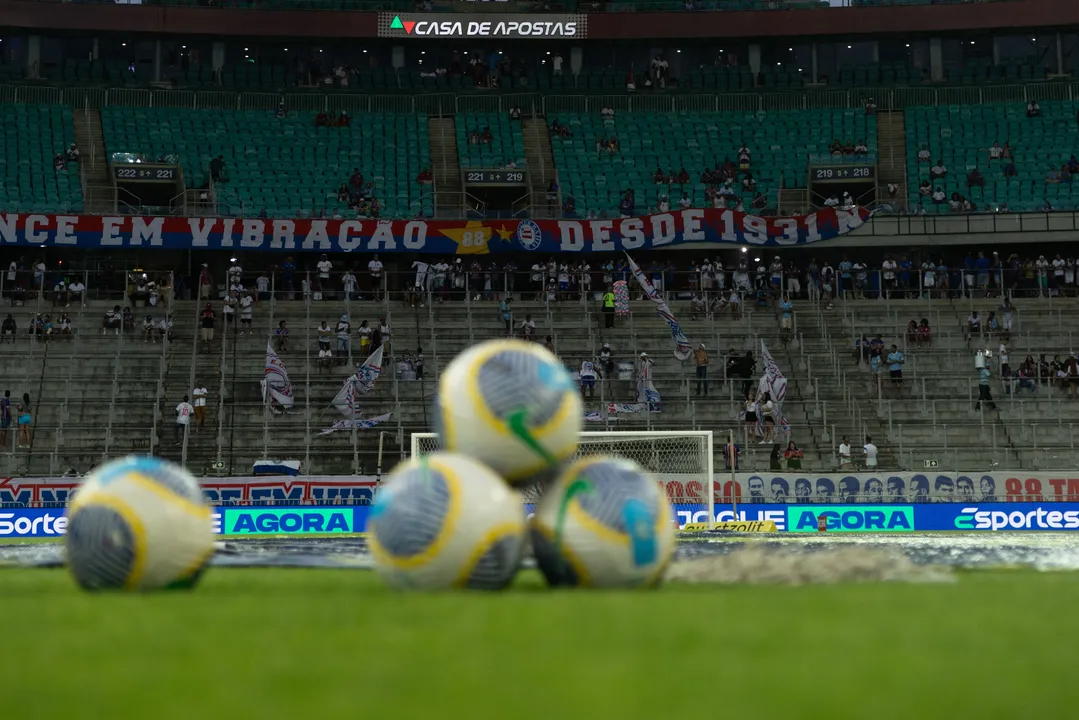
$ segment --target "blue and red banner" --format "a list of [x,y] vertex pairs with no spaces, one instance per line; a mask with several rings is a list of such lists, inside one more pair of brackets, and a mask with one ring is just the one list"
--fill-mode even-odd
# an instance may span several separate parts
[[608,219],[441,221],[422,220],[205,218],[76,215],[0,214],[0,244],[90,248],[134,248],[250,250],[333,253],[402,252],[463,255],[514,252],[560,253],[613,252],[659,248],[692,243],[713,245],[792,246],[833,239],[862,225],[870,216],[869,210],[824,208],[806,216],[767,218],[727,209],[689,209],[646,216]]

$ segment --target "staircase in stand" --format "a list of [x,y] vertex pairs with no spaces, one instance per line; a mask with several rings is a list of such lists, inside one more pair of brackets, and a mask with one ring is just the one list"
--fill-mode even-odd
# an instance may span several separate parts
[[74,126],[74,138],[80,153],[80,171],[83,190],[83,201],[84,211],[91,213],[116,213],[115,183],[109,171],[101,120],[100,111],[96,109],[84,109],[75,111]]
[[562,196],[560,191],[556,203],[547,204],[547,188],[557,176],[549,134],[545,119],[541,117],[523,119],[522,129],[527,166],[528,167],[533,217],[560,217]]
[[459,158],[457,149],[455,119],[451,117],[429,117],[428,122],[428,132],[435,192],[434,202],[436,218],[463,218],[465,210],[464,205],[464,197]]
[[[878,111],[877,121],[878,149],[878,201],[906,205],[907,192],[905,119],[903,111]],[[900,189],[895,198],[890,197],[886,187],[892,183],[898,185]]]

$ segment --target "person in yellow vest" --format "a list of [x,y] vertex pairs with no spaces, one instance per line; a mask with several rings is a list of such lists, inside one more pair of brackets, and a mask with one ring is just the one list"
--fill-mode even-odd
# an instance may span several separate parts
[[613,328],[615,317],[615,296],[612,288],[609,287],[604,294],[602,300],[603,306],[602,310],[604,317],[604,328]]

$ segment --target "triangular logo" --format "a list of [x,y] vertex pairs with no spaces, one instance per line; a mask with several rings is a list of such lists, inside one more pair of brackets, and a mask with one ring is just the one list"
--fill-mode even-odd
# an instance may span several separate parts
[[411,34],[412,31],[417,22],[414,21],[407,21],[403,23],[406,33]]
[[390,25],[390,29],[403,29],[402,21],[401,21],[400,17],[395,15]]

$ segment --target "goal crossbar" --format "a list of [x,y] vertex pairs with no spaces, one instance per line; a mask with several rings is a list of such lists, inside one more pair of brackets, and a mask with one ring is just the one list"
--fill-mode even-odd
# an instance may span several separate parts
[[[609,454],[634,460],[656,477],[671,499],[685,498],[682,502],[706,504],[709,518],[715,519],[714,485],[714,444],[713,431],[703,430],[669,431],[586,431],[579,434],[580,441],[574,459],[600,454]],[[437,433],[412,433],[410,446],[411,457],[417,457],[441,449]],[[699,490],[702,496],[700,500],[689,499]]]

